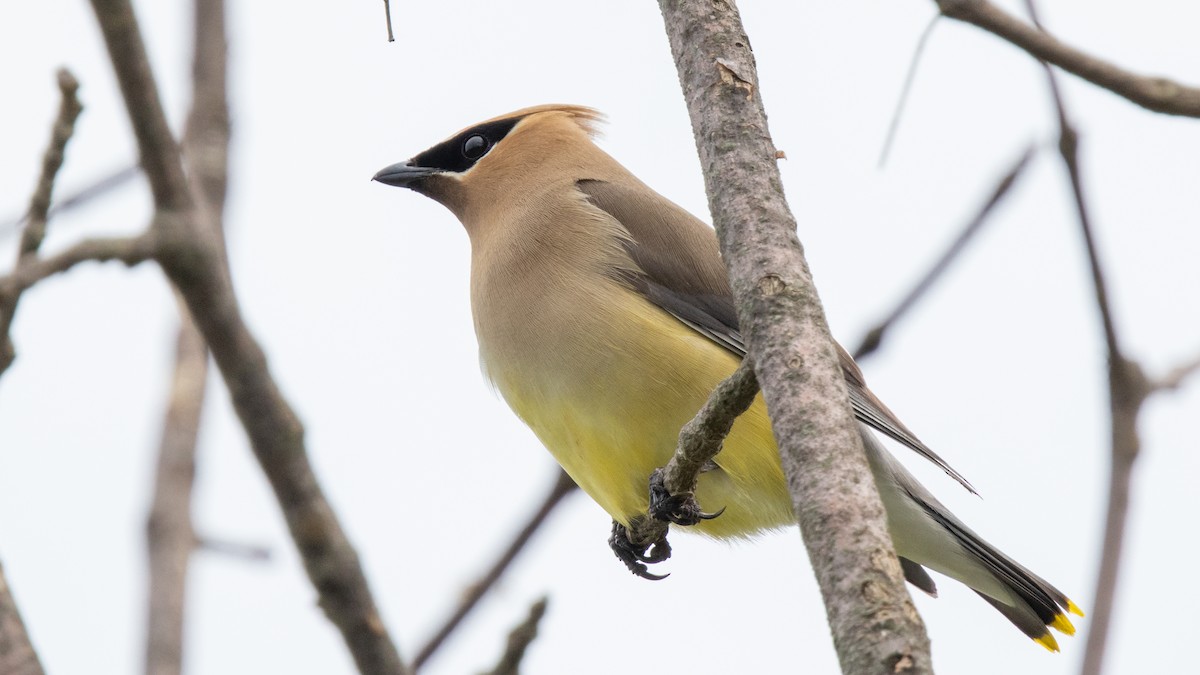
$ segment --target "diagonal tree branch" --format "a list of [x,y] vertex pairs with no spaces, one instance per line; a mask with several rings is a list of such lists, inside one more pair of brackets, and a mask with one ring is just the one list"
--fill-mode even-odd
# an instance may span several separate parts
[[1073,74],[1151,111],[1181,116],[1200,117],[1200,88],[1184,85],[1165,78],[1139,75],[1068,45],[1035,25],[1028,24],[986,0],[935,0],[940,11],[944,16],[974,25],[999,37],[1024,50],[1036,58]]
[[[717,385],[696,415],[681,428],[675,451],[666,466],[655,470],[650,477],[651,506],[648,513],[632,519],[624,535],[639,551],[654,547],[657,553],[650,558],[669,557],[670,546],[667,540],[670,522],[689,523],[712,516],[703,513],[694,497],[698,479],[704,468],[720,451],[736,419],[750,407],[759,391],[752,360],[745,357],[733,374]],[[637,559],[627,561],[623,558],[632,573],[651,579],[662,578],[648,572],[647,566]],[[665,490],[665,503],[656,504],[658,488]],[[614,522],[614,528],[623,527]],[[662,508],[666,514],[657,513]]]
[[949,247],[915,286],[886,317],[870,329],[854,353],[855,360],[862,359],[877,350],[889,329],[913,307],[916,303],[933,285],[965,249],[967,245],[982,228],[994,208],[1004,197],[1031,160],[1034,154],[1034,148],[1030,145],[997,184],[992,193],[973,218]]
[[739,318],[767,404],[800,527],[821,591],[844,673],[931,673],[929,642],[909,596],[885,524],[882,506],[868,469],[831,339],[796,233],[796,224],[785,202],[760,96],[754,60],[738,13],[732,0],[659,0],[695,135],[711,207],[738,308]]
[[575,491],[578,485],[563,471],[559,470],[555,483],[540,506],[489,570],[467,589],[454,612],[418,652],[411,666],[413,671],[419,671],[445,642],[488,591],[492,589],[517,556],[563,498]]
[[528,647],[536,637],[538,626],[545,613],[548,601],[544,596],[534,603],[530,608],[527,618],[510,632],[505,650],[496,666],[484,675],[518,675],[520,671],[520,664]]
[[881,151],[877,166],[881,168],[885,165],[898,132],[900,122],[915,81],[918,68],[934,29],[942,17],[936,13],[923,30],[914,49],[897,102],[892,115]]
[[156,206],[155,232],[161,244],[157,260],[186,303],[221,372],[252,449],[270,483],[326,615],[341,632],[361,673],[407,673],[381,617],[356,554],[314,475],[303,438],[303,427],[269,372],[265,355],[240,315],[221,241],[210,214],[194,199],[186,179],[180,154],[168,127],[133,11],[128,0],[92,0],[127,108]]
[[[108,174],[92,183],[65,196],[55,200],[50,206],[47,212],[47,217],[55,217],[63,212],[83,205],[125,184],[130,180],[140,174],[141,168],[137,165],[123,167]],[[14,217],[10,217],[0,221],[0,239],[4,238],[17,231],[30,219],[27,212]]]

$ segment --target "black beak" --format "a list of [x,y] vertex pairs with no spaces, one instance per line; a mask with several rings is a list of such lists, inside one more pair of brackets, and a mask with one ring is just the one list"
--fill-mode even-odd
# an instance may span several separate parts
[[378,172],[374,175],[373,180],[389,185],[400,187],[409,187],[414,183],[429,176],[443,172],[439,169],[416,166],[410,160],[388,166]]

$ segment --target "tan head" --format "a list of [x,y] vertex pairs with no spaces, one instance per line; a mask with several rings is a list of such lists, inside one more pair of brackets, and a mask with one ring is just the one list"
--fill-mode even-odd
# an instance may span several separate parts
[[551,104],[522,109],[473,125],[408,160],[384,168],[374,176],[374,180],[390,185],[408,188],[434,199],[447,207],[466,223],[471,213],[490,206],[510,195],[527,195],[532,190],[552,188],[560,174],[566,169],[584,164],[592,153],[606,157],[591,141],[603,116],[598,111],[582,106]]

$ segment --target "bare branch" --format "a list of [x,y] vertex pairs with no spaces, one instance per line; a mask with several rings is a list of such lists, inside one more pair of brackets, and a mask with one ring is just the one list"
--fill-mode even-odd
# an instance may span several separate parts
[[942,16],[934,15],[922,32],[912,55],[902,88],[892,116],[878,162],[878,167],[884,167],[898,131],[898,127],[912,89],[920,62],[933,30]]
[[147,233],[134,237],[97,238],[80,241],[63,251],[48,257],[29,260],[8,276],[0,278],[0,297],[9,297],[22,292],[45,278],[67,271],[80,263],[118,261],[128,266],[133,266],[151,259],[156,255],[156,240]]
[[6,580],[3,568],[0,565],[0,673],[7,675],[43,675],[44,671],[27,633],[16,604]]
[[512,630],[509,635],[505,651],[496,667],[485,675],[518,675],[520,663],[528,647],[537,636],[538,624],[544,615],[547,604],[547,598],[543,597],[532,605],[526,620]]
[[236,542],[210,537],[197,537],[195,544],[196,549],[206,552],[230,557],[250,562],[269,562],[272,557],[271,549],[264,545]]
[[980,231],[988,216],[999,202],[1005,196],[1034,155],[1034,148],[1031,144],[998,183],[995,189],[976,214],[950,246],[926,274],[886,317],[870,329],[854,353],[854,359],[859,360],[873,353],[880,345],[886,333],[902,316],[906,314],[948,268],[961,253],[972,238]]
[[465,617],[473,610],[483,596],[494,587],[496,583],[553,510],[565,496],[573,492],[577,487],[573,480],[564,472],[560,470],[554,484],[537,510],[489,570],[467,589],[458,606],[453,613],[418,652],[412,664],[412,671],[418,671],[457,628]]
[[1200,371],[1200,353],[1189,361],[1185,362],[1169,371],[1166,375],[1152,382],[1150,386],[1154,391],[1175,390],[1182,386],[1186,379],[1191,376]]
[[[125,0],[93,0],[92,4],[102,31],[106,37],[106,43],[127,108],[140,152],[140,160],[150,186],[157,208],[183,212],[191,207],[186,180],[182,165],[178,160],[178,150],[162,109],[159,94],[132,7]],[[113,41],[107,37],[121,35],[124,41]]]
[[152,503],[147,520],[148,578],[147,636],[145,658],[145,672],[150,675],[176,675],[182,671],[184,614],[187,570],[195,539],[191,516],[191,504],[195,470],[195,451],[207,376],[208,354],[202,338],[188,317],[185,304],[179,300],[182,324],[177,337],[175,364],[170,395],[160,440]]
[[264,353],[243,321],[229,276],[222,243],[209,213],[191,194],[178,150],[168,127],[133,11],[128,0],[92,0],[132,123],[157,210],[153,229],[160,243],[157,260],[186,303],[221,372],[253,450],[274,491],[324,611],[341,632],[361,673],[407,673],[381,617],[356,554],[314,475],[303,438],[303,427],[270,373]]
[[747,357],[730,377],[720,383],[694,418],[682,428],[675,453],[664,469],[664,485],[672,495],[690,494],[695,490],[698,478],[704,466],[718,454],[736,419],[751,406],[759,390],[752,361]]
[[774,147],[767,128],[753,56],[734,2],[659,1],[693,126],[714,219],[738,307],[739,319],[767,404],[798,521],[823,597],[844,673],[879,673],[884,667],[898,673],[930,673],[929,641],[909,596],[885,524],[883,509],[868,468],[829,331],[796,235],[796,224],[783,197]]
[[[110,173],[81,189],[74,191],[66,196],[52,202],[47,214],[47,218],[52,218],[64,212],[83,205],[119,187],[140,174],[141,166],[136,165],[126,166]],[[28,212],[23,214],[0,221],[0,239],[4,238],[28,221]]]
[[19,254],[22,258],[36,254],[44,238],[48,212],[55,180],[64,160],[65,147],[73,134],[75,122],[83,109],[77,97],[78,81],[67,69],[60,69],[57,75],[58,83],[62,96],[59,113],[53,128],[51,141],[44,156],[42,172],[30,203],[29,218],[22,237]]
[[395,39],[393,31],[391,14],[390,9],[390,0],[383,0],[385,8],[385,17],[387,29],[388,41],[393,43]]
[[[1103,545],[1091,621],[1082,669],[1084,675],[1100,675],[1114,604],[1121,563],[1134,464],[1140,451],[1140,441],[1136,423],[1142,407],[1152,389],[1139,364],[1126,358],[1121,351],[1104,275],[1085,198],[1078,163],[1078,136],[1070,121],[1055,74],[1046,61],[1041,60],[1055,107],[1060,131],[1059,150],[1068,173],[1079,224],[1084,241],[1098,310],[1101,317],[1108,351],[1111,428],[1111,468]],[[1026,6],[1037,32],[1042,30],[1033,0],[1026,0]]]
[[1181,116],[1200,117],[1200,88],[1188,86],[1160,77],[1138,75],[1068,45],[1035,26],[1031,26],[986,0],[935,0],[941,12],[944,16],[972,24],[999,37],[1024,50],[1039,60],[1050,63],[1151,111]]
[[[182,298],[177,298],[180,315],[173,380],[159,447],[154,496],[147,524],[147,543],[149,559],[147,633],[144,671],[149,675],[177,675],[182,671],[187,569],[196,538],[191,518],[191,503],[196,464],[197,441],[208,376],[208,349]],[[193,100],[183,146],[190,176],[194,177],[196,203],[204,205],[212,220],[215,236],[220,237],[227,182],[229,130],[226,88],[227,52],[224,0],[196,0],[194,17]]]
[[[51,131],[51,139],[43,156],[42,169],[32,197],[13,272],[18,274],[34,260],[45,236],[49,207],[57,174],[63,163],[66,146],[73,134],[75,123],[83,108],[77,97],[78,81],[67,69],[60,69],[57,74],[57,81],[61,94],[59,111]],[[21,293],[26,287],[16,286],[9,289],[0,283],[0,376],[4,373],[14,360],[15,352],[9,333],[19,302]]]

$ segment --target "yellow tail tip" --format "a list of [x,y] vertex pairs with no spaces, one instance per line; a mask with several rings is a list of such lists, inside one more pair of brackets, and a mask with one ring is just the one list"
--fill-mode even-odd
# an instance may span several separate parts
[[1085,615],[1083,611],[1076,605],[1068,599],[1067,602],[1067,611],[1080,617],[1084,617]]
[[1033,639],[1038,643],[1051,652],[1056,653],[1060,651],[1059,645],[1054,637],[1051,633],[1047,632],[1041,636]]
[[1049,625],[1060,632],[1070,636],[1075,634],[1076,630],[1074,626],[1066,616],[1062,614],[1057,614]]

